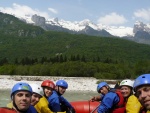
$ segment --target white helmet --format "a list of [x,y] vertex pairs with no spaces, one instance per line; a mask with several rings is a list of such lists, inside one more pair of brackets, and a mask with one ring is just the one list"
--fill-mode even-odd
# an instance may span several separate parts
[[39,94],[39,95],[43,96],[43,90],[41,86],[36,84],[30,84],[30,85],[32,88],[32,92],[35,93]]
[[128,86],[132,88],[133,88],[133,83],[135,82],[129,79],[126,79],[121,81],[120,86],[125,86],[123,85]]

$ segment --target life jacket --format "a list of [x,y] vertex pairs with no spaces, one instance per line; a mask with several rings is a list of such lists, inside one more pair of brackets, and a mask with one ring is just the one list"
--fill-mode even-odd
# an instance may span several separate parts
[[117,91],[111,91],[114,92],[119,96],[119,103],[118,101],[117,105],[114,105],[110,113],[125,113],[125,101],[123,96],[119,90],[115,90]]
[[7,104],[8,109],[9,108],[13,108],[13,103],[11,102]]
[[17,113],[14,109],[5,107],[1,107],[0,109],[0,113]]
[[146,113],[150,113],[149,109]]
[[140,112],[142,108],[142,106],[138,99],[135,95],[131,95],[127,98],[126,107],[126,113],[143,113],[141,112]]
[[44,97],[40,98],[40,101],[34,106],[38,113],[43,113],[41,112],[47,113],[45,112],[49,113],[53,113],[48,107],[48,103],[47,99],[43,96]]

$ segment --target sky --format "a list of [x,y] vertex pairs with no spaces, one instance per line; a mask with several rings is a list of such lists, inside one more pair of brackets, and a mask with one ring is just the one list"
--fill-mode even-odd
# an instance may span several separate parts
[[135,22],[137,21],[141,21],[146,24],[150,22],[150,0],[100,0],[0,0],[0,11],[6,13],[11,14],[22,17],[22,16],[27,15],[31,16],[35,14],[45,17],[46,19],[57,18],[60,20],[62,19],[63,20],[73,22],[78,21],[83,21],[84,19],[88,19],[92,22],[96,24],[103,24],[111,26],[118,26],[133,27]]

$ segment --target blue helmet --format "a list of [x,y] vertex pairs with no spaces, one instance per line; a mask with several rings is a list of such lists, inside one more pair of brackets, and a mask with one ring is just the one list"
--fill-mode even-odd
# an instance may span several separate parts
[[56,82],[56,86],[61,86],[67,89],[68,87],[68,83],[64,80],[59,80]]
[[102,82],[98,84],[97,87],[97,92],[100,93],[100,89],[104,86],[108,86],[109,85],[105,82]]
[[16,83],[13,87],[11,91],[11,98],[13,94],[17,91],[27,91],[31,93],[32,93],[32,89],[30,85],[28,83],[22,82],[18,82],[20,83]]
[[143,74],[141,75],[135,79],[135,81],[133,85],[133,88],[135,92],[137,89],[137,87],[142,86],[140,85],[150,84],[150,74]]

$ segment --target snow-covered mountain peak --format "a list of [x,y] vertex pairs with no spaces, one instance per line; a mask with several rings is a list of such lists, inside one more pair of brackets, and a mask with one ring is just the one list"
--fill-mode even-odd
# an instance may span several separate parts
[[125,28],[121,27],[120,28],[118,27],[112,26],[108,26],[101,24],[96,24],[92,22],[88,19],[85,19],[81,21],[75,21],[73,22],[67,21],[60,19],[60,21],[57,17],[55,18],[51,18],[45,19],[45,17],[40,16],[36,14],[34,15],[25,15],[21,17],[17,17],[16,15],[16,17],[30,24],[40,25],[42,26],[46,25],[46,24],[60,27],[65,28],[70,30],[79,32],[80,31],[89,28],[87,27],[91,27],[93,29],[98,31],[105,30],[111,34],[115,36],[119,36],[120,37],[128,35],[133,35],[132,28],[124,27]]
[[134,25],[133,32],[136,33],[138,31],[144,31],[150,33],[150,24],[144,24],[143,22],[137,21],[136,21]]
[[93,23],[89,20],[89,19],[85,19],[77,23],[80,24],[82,26],[88,26],[88,25]]
[[133,24],[136,25],[140,25],[141,22],[139,21],[137,21]]
[[111,34],[112,35],[120,37],[129,36],[134,36],[134,34],[138,31],[145,31],[150,33],[150,24],[144,24],[143,22],[137,21],[135,23],[133,28],[131,27],[126,27],[122,26],[118,27],[114,26],[109,26],[102,24],[96,24],[92,22],[88,19],[85,19],[81,21],[76,21],[72,22],[63,20],[62,19],[54,18],[45,19],[45,17],[40,16],[36,14],[34,15],[25,15],[21,17],[17,17],[16,15],[16,17],[21,19],[22,20],[27,22],[28,23],[38,25],[42,25],[42,26],[46,25],[59,26],[57,27],[65,28],[69,30],[76,31],[78,32],[88,28],[89,27],[93,29],[98,31],[105,30]]

